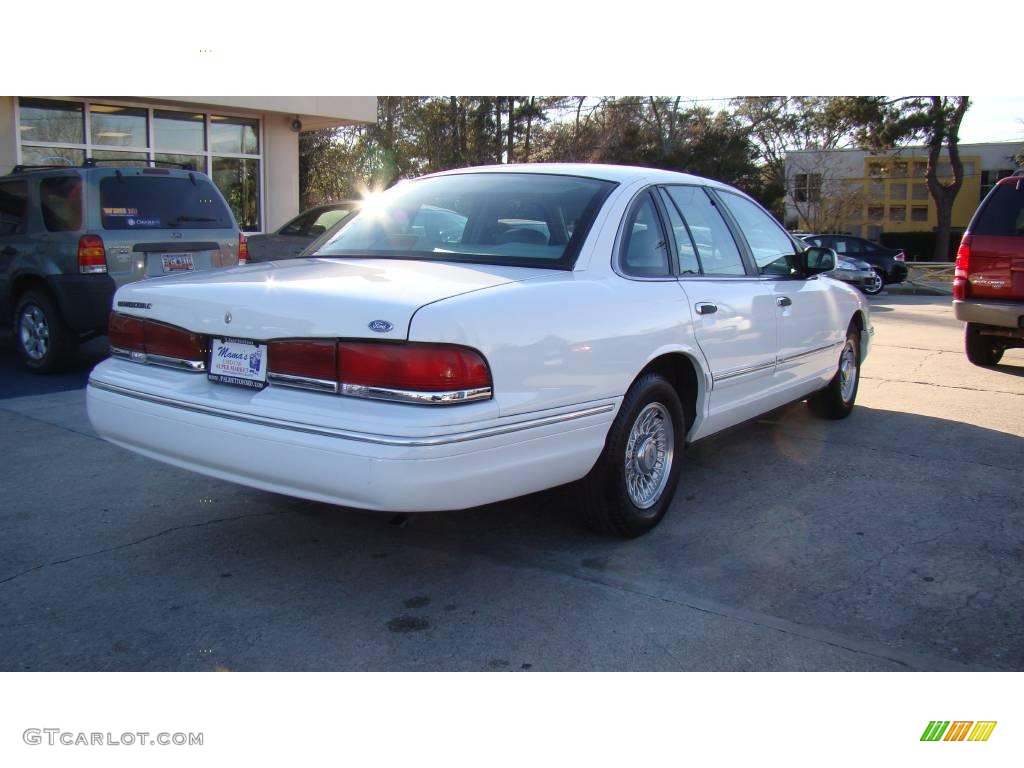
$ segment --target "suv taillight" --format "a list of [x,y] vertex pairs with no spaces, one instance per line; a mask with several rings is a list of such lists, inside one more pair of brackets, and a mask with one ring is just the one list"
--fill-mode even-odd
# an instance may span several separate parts
[[967,294],[970,265],[970,252],[972,237],[970,233],[965,233],[958,249],[955,264],[955,270],[953,284],[953,298],[957,300],[963,300],[967,298]]
[[107,268],[105,248],[101,237],[94,235],[84,235],[79,239],[77,256],[80,274],[88,274],[107,273]]
[[479,352],[468,347],[446,344],[342,341],[337,343],[314,340],[270,342],[268,346],[268,375],[272,383],[366,398],[425,404],[448,404],[491,398],[492,380],[487,363]]
[[238,250],[238,265],[246,265],[248,260],[248,251],[247,238],[243,233],[239,233]]

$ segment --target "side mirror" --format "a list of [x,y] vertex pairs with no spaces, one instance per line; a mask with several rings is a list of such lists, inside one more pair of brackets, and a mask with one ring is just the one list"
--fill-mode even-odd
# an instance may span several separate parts
[[803,274],[808,277],[830,271],[836,269],[836,254],[832,249],[823,247],[814,246],[810,246],[799,255]]

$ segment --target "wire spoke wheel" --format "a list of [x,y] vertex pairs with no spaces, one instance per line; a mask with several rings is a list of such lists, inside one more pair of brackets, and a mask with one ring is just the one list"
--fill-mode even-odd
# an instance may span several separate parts
[[632,503],[639,509],[645,510],[654,506],[659,500],[667,485],[672,466],[675,440],[672,419],[666,407],[660,403],[655,402],[647,405],[638,415],[631,429],[626,445],[624,460],[624,473],[627,492]]
[[853,340],[848,338],[844,347],[840,361],[839,374],[840,394],[844,403],[850,402],[856,390],[858,374],[857,355]]

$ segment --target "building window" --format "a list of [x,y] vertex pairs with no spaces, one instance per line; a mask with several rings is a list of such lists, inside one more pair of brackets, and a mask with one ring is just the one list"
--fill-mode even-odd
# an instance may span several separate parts
[[885,164],[881,162],[869,162],[869,176],[876,178],[881,178],[886,174],[887,168]]
[[150,161],[187,164],[211,176],[231,207],[241,229],[248,232],[260,232],[262,219],[262,178],[261,125],[258,119],[235,116],[92,102],[18,98],[19,163],[29,165],[56,165],[79,166],[88,158],[142,165]]
[[891,176],[895,178],[906,178],[908,174],[908,170],[909,164],[904,161],[897,161],[892,164]]
[[907,183],[891,183],[889,187],[889,198],[895,200],[905,200],[907,196]]
[[983,199],[998,180],[1012,175],[1014,171],[1011,169],[1001,169],[997,170],[985,170],[981,171],[981,176],[980,199]]
[[882,221],[884,217],[884,206],[868,206],[868,217],[869,221]]
[[889,221],[901,223],[906,221],[906,206],[889,206]]
[[929,198],[929,194],[927,184],[923,183],[914,183],[912,186],[912,200],[926,200]]
[[871,182],[869,185],[869,197],[873,200],[881,200],[885,199],[885,184],[881,182]]
[[928,222],[928,208],[925,206],[913,206],[911,210],[911,220],[914,222]]
[[920,178],[924,178],[927,173],[927,162],[915,162],[913,165],[913,173],[914,177]]
[[821,174],[815,173],[808,174],[794,174],[793,195],[795,201],[816,203],[820,201],[821,183]]

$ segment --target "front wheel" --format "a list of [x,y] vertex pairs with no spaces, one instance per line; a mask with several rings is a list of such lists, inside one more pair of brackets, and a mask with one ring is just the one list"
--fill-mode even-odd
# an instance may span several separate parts
[[836,373],[826,388],[817,392],[808,399],[808,405],[814,414],[831,419],[841,419],[849,416],[853,409],[859,385],[860,371],[859,330],[852,325],[848,330]]
[[973,364],[979,366],[989,366],[996,365],[1001,359],[1005,349],[991,336],[986,336],[981,333],[981,326],[975,323],[967,323],[965,327],[965,350],[968,360]]
[[881,272],[873,269],[874,275],[872,279],[861,287],[862,292],[870,296],[874,296],[881,293],[885,285],[885,281]]
[[679,476],[687,426],[683,408],[675,388],[660,374],[645,374],[632,385],[608,434],[604,451],[589,474],[580,483],[582,510],[589,525],[601,533],[627,538],[639,536],[654,528],[664,516],[672,500]]

